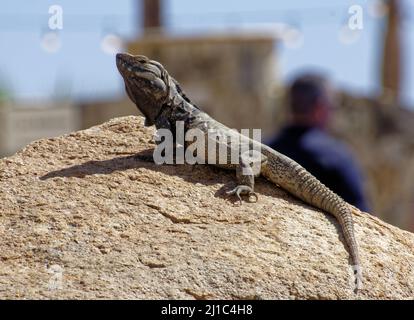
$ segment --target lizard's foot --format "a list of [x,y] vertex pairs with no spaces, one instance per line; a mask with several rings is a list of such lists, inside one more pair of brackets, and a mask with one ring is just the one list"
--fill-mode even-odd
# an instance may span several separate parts
[[[258,197],[251,187],[243,185],[239,185],[232,190],[225,193],[229,195],[234,195],[234,194],[238,197],[239,201],[239,204],[242,205],[242,201],[241,196],[245,194],[249,196],[249,202],[256,202],[258,201]],[[255,201],[250,201],[251,196],[255,197]]]

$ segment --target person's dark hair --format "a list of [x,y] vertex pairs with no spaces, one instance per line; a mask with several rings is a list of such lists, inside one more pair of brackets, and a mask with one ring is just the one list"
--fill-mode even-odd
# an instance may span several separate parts
[[310,74],[305,74],[298,77],[294,80],[289,89],[289,102],[290,110],[293,114],[304,115],[308,114],[312,112],[316,106],[316,102],[320,99],[326,98],[326,88],[327,80],[324,76],[317,74],[312,74],[308,73]]

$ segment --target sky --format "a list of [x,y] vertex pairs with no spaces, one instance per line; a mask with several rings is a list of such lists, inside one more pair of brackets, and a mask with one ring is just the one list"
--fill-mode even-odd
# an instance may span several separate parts
[[[68,0],[2,0],[2,9],[0,13],[0,87],[9,92],[16,99],[35,99],[69,95],[79,100],[115,98],[123,94],[123,86],[115,65],[114,54],[117,49],[119,37],[131,40],[141,32],[139,17],[139,0],[119,0],[113,1],[91,0],[80,1]],[[338,86],[357,93],[368,94],[378,92],[381,41],[380,36],[384,23],[375,0],[299,0],[282,1],[266,0],[213,0],[205,1],[183,0],[164,0],[164,20],[167,32],[174,35],[199,34],[255,29],[260,30],[273,30],[277,24],[287,25],[294,31],[292,41],[274,45],[279,67],[274,73],[286,81],[302,69],[319,68],[327,72]],[[403,26],[405,75],[403,81],[403,102],[414,106],[414,64],[409,58],[414,55],[414,32],[408,32],[413,28],[414,4],[408,0],[403,0],[404,12]],[[360,5],[363,10],[363,29],[349,34],[344,28],[351,15],[347,10],[353,5]],[[51,5],[59,5],[63,11],[63,29],[57,32],[59,38],[54,38],[48,27],[50,15],[48,11]]]

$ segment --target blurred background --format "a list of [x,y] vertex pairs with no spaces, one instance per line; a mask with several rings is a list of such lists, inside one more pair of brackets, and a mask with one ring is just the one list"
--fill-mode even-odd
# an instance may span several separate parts
[[365,176],[364,184],[371,212],[385,220],[404,229],[414,231],[414,89],[414,2],[407,0],[345,0],[235,1],[148,0],[86,1],[60,0],[47,1],[3,0],[0,13],[0,157],[11,155],[31,141],[89,127],[114,117],[139,113],[125,95],[123,82],[115,66],[115,53],[123,51],[145,55],[164,64],[194,102],[218,120],[233,128],[263,128],[263,139],[271,137],[287,120],[285,90],[290,80],[301,70],[318,70],[328,75],[340,93],[334,117],[329,126],[330,133],[347,143],[360,164]]

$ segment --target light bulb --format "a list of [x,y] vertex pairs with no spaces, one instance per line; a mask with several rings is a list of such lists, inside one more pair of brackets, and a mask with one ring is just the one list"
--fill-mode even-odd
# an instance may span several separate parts
[[123,45],[123,41],[118,35],[111,33],[104,36],[101,42],[101,47],[102,51],[108,54],[115,54],[121,51],[122,51]]
[[43,50],[49,53],[55,53],[61,49],[62,43],[60,38],[57,32],[53,32],[51,31],[46,33],[45,32],[42,36],[41,41],[41,46]]

